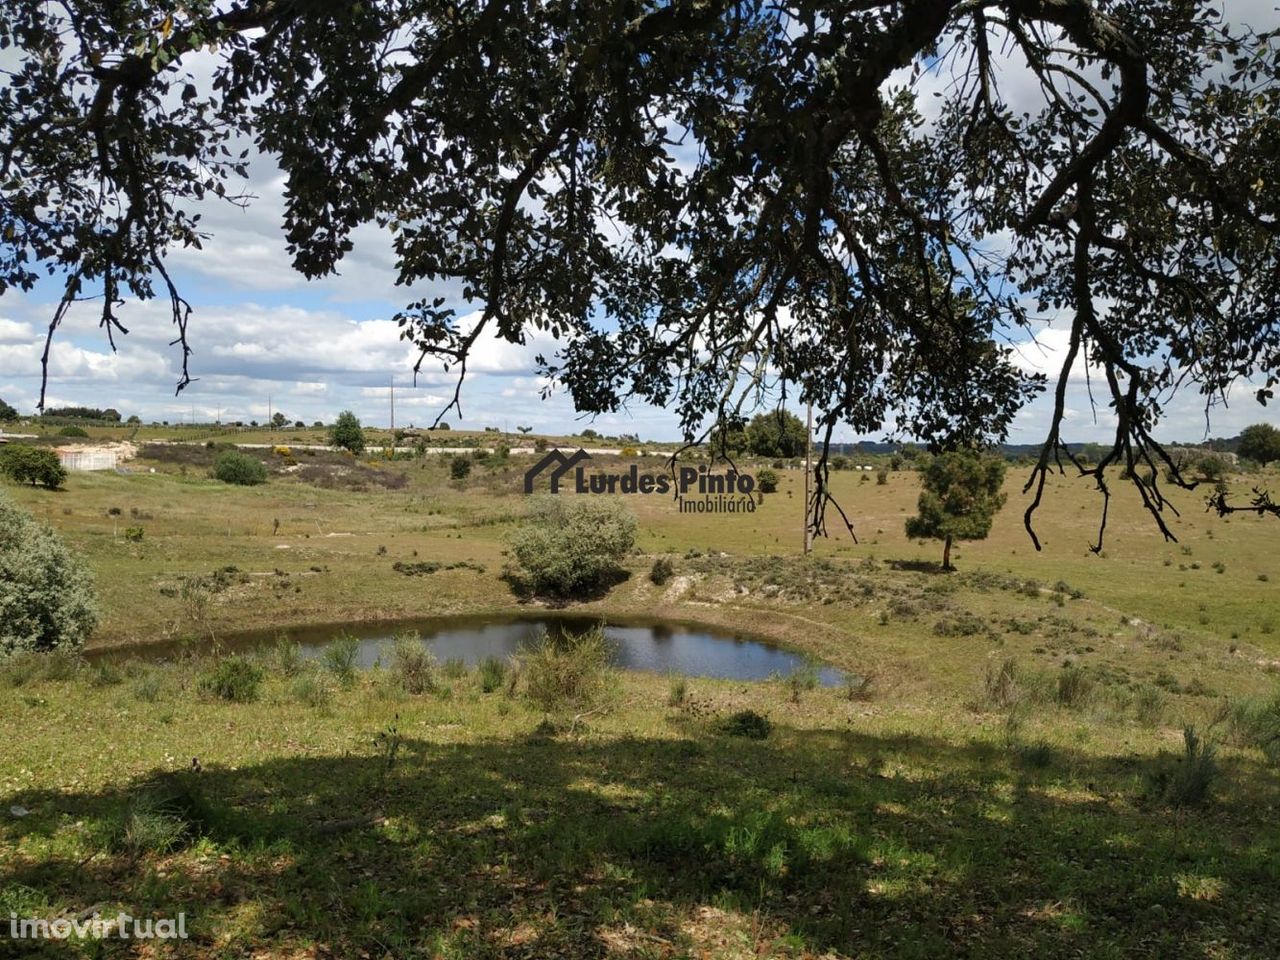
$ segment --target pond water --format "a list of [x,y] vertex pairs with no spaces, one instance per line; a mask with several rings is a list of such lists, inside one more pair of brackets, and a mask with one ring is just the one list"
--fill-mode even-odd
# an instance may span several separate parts
[[[763,680],[778,675],[785,676],[808,665],[803,655],[734,633],[706,627],[657,622],[629,621],[605,624],[605,632],[613,647],[613,664],[623,669],[740,680]],[[488,657],[506,658],[537,639],[543,631],[582,631],[599,622],[588,618],[549,615],[532,619],[455,618],[378,624],[331,625],[290,630],[287,635],[301,645],[305,657],[319,657],[325,646],[344,633],[360,639],[358,664],[369,668],[387,653],[393,636],[414,630],[440,662],[457,658],[472,667]],[[235,650],[249,650],[274,643],[277,633],[259,633],[230,638],[222,645]],[[819,683],[832,687],[844,681],[842,672],[818,664]],[[151,649],[150,654],[173,653]]]

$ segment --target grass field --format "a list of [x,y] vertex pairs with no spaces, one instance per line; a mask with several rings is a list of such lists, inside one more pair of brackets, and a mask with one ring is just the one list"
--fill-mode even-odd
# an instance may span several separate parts
[[[193,939],[155,948],[172,956],[418,956],[1271,957],[1280,926],[1280,844],[1276,773],[1247,718],[1267,714],[1280,669],[1275,520],[1210,517],[1197,493],[1176,497],[1178,544],[1166,544],[1122,490],[1114,505],[1104,552],[1091,553],[1099,504],[1082,484],[1057,480],[1037,522],[1046,550],[1036,554],[1022,529],[1017,469],[992,537],[956,550],[957,574],[936,573],[939,545],[906,541],[902,526],[919,490],[913,472],[832,474],[859,536],[818,540],[813,556],[799,557],[802,475],[792,469],[752,515],[681,515],[665,497],[628,497],[642,531],[628,579],[581,609],[607,616],[642,614],[719,625],[789,645],[869,680],[859,689],[814,690],[799,682],[731,683],[647,676],[621,676],[606,709],[544,713],[517,689],[483,694],[476,674],[447,676],[432,692],[410,696],[385,668],[351,678],[268,665],[261,696],[251,703],[223,703],[199,687],[213,663],[11,666],[0,674],[0,814],[16,805],[30,815],[0,819],[0,918],[111,912],[188,916]],[[326,622],[527,610],[501,578],[506,538],[523,511],[522,473],[532,458],[477,463],[468,481],[452,482],[441,460],[354,463],[337,455],[269,457],[277,473],[265,487],[231,488],[206,478],[212,450],[148,449],[129,474],[73,475],[65,492],[5,491],[85,553],[96,571],[105,614],[99,648]],[[1176,761],[1188,723],[1218,749],[1208,799],[1194,802],[1168,786],[1196,765]],[[721,721],[748,707],[773,722],[765,740],[728,736]],[[82,943],[82,953],[148,956],[151,946]],[[412,577],[393,568],[418,559],[469,565]],[[655,556],[671,557],[676,575],[659,588],[646,577]],[[1241,492],[1276,476],[1236,479]]]

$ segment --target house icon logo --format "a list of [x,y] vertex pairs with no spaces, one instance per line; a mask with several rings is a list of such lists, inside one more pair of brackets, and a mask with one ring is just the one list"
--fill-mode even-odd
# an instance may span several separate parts
[[524,490],[526,494],[533,493],[535,479],[550,468],[550,489],[552,494],[559,493],[560,479],[578,464],[591,458],[585,450],[580,448],[568,457],[557,449],[551,451],[528,470],[524,478]]

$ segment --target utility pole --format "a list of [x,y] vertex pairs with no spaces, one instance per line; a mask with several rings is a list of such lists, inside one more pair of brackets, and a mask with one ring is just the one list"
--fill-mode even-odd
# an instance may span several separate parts
[[395,420],[394,389],[394,379],[392,379],[390,386],[390,430],[393,436],[392,441],[394,445]]
[[270,393],[268,396],[268,410],[267,425],[268,431],[273,431],[273,420],[272,397]]
[[807,412],[806,443],[805,476],[805,512],[803,546],[803,554],[808,555],[812,549],[812,530],[810,521],[811,509],[812,453],[812,405],[810,401]]

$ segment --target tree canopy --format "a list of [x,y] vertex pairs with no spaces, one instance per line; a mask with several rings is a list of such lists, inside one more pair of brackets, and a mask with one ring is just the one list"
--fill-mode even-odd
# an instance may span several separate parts
[[[408,304],[397,319],[423,356],[463,377],[480,337],[519,342],[542,330],[560,343],[541,371],[587,414],[642,400],[674,410],[691,441],[770,396],[814,405],[821,447],[812,517],[823,525],[827,445],[839,425],[874,434],[887,424],[940,450],[1003,438],[1015,414],[1045,383],[1016,365],[1009,349],[1046,316],[1067,324],[1027,527],[1053,468],[1091,474],[1106,497],[1108,469],[1120,467],[1167,537],[1160,465],[1188,486],[1151,433],[1174,388],[1198,389],[1211,405],[1243,378],[1269,399],[1280,369],[1277,315],[1280,166],[1276,34],[1225,22],[1210,0],[792,0],[538,0],[378,0],[357,4],[246,0],[110,5],[11,0],[0,15],[0,45],[18,50],[0,95],[0,288],[30,288],[45,269],[67,276],[51,337],[74,299],[97,294],[107,336],[125,330],[117,313],[125,294],[168,300],[188,383],[192,308],[165,267],[168,252],[203,240],[195,203],[210,194],[241,204],[247,139],[279,162],[286,180],[285,235],[297,269],[310,278],[337,270],[358,226],[372,222],[393,235],[400,282],[456,283],[464,304],[433,297]],[[1068,377],[1086,359],[1115,418],[1114,438],[1096,464],[1076,463],[1063,438]],[[1015,71],[1034,79],[1015,95],[1005,87]]]
[[1240,455],[1265,466],[1269,462],[1280,460],[1280,430],[1270,424],[1261,423],[1248,426],[1241,432],[1238,450]]
[[328,435],[329,442],[332,446],[349,451],[354,454],[362,454],[365,449],[365,439],[363,429],[360,421],[352,411],[346,410],[339,414],[334,424],[329,428]]

